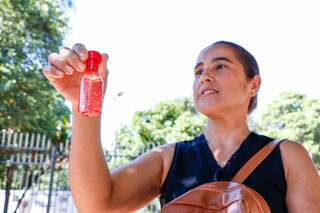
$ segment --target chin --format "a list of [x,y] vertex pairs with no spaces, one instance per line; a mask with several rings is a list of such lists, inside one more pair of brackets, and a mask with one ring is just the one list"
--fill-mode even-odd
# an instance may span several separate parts
[[207,105],[200,104],[196,104],[195,106],[198,112],[208,117],[215,117],[219,115],[222,111],[220,107],[211,105],[212,106],[205,104]]

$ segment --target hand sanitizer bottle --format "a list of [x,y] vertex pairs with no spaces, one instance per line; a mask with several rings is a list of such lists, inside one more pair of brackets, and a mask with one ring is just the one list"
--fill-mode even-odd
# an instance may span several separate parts
[[98,71],[98,67],[101,61],[101,56],[99,52],[95,51],[88,51],[88,58],[86,62],[86,69],[84,74],[81,80],[80,91],[78,106],[79,113],[82,115],[91,117],[100,116],[101,112],[103,97],[103,80]]

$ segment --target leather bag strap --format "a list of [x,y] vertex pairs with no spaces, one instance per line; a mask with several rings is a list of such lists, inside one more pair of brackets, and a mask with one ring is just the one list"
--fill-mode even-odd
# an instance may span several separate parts
[[282,140],[272,140],[274,141],[270,142],[266,145],[260,150],[252,157],[248,160],[245,164],[237,173],[232,180],[239,183],[242,183],[254,170],[272,151]]

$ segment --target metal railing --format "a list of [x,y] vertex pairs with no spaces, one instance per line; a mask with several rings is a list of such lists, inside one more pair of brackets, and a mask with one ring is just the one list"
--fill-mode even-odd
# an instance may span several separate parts
[[[60,143],[54,142],[44,134],[24,133],[19,133],[8,130],[2,130],[0,134],[0,190],[0,212],[3,207],[3,213],[12,212],[36,212],[35,208],[40,212],[77,212],[73,203],[69,187],[67,175],[68,165],[68,159],[70,140]],[[118,165],[133,157],[122,154],[122,149],[114,149],[113,151],[106,154],[105,157],[109,165]],[[160,206],[156,198],[151,204],[138,212],[159,212]],[[143,153],[156,146],[152,144],[148,147],[142,146],[139,153]],[[1,202],[4,196],[4,203]]]
[[[9,208],[10,192],[12,192],[14,198],[17,202],[17,208],[10,208],[10,211],[17,212],[20,204],[28,191],[48,191],[46,212],[50,212],[52,194],[54,181],[54,175],[55,169],[60,169],[66,162],[69,149],[69,141],[66,141],[65,144],[60,143],[58,146],[43,134],[18,133],[10,130],[1,130],[0,151],[0,168],[2,171],[0,178],[0,187],[5,189],[5,199],[3,209],[5,213],[9,212]],[[66,182],[64,188],[68,188]],[[60,184],[57,181],[56,184]]]

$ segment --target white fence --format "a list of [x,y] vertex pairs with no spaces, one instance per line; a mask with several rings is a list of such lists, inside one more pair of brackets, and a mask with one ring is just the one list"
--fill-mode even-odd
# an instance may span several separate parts
[[[19,213],[41,213],[46,212],[47,209],[48,191],[28,191],[25,196],[22,202],[16,212]],[[70,191],[53,191],[52,194],[52,199],[50,207],[50,213],[77,213],[77,210],[74,204]],[[22,190],[11,190],[10,199],[9,201],[8,212],[12,213],[16,208],[19,199],[24,191]],[[142,209],[137,211],[137,213],[144,213],[159,212],[160,204],[156,198],[148,208],[146,207]],[[5,190],[0,190],[0,212],[3,212],[3,209],[5,197]]]
[[[46,212],[47,206],[48,195],[48,191],[32,191],[27,192],[22,202],[17,210],[17,213],[41,213]],[[50,213],[77,213],[70,191],[52,191],[52,198],[50,208]],[[13,213],[16,208],[19,199],[23,193],[23,190],[10,190],[10,197],[8,209],[8,212]],[[3,212],[3,209],[5,197],[5,190],[0,190],[0,212]]]
[[[62,213],[68,212],[72,213],[76,211],[69,189],[69,185],[67,181],[67,169],[69,149],[69,140],[56,146],[51,141],[46,135],[25,133],[18,133],[6,130],[0,131],[0,165],[4,169],[0,176],[0,212],[11,213],[15,211],[18,213],[35,213],[39,212]],[[129,156],[123,153],[122,149],[116,149],[106,155],[106,159],[109,165],[118,165]],[[160,206],[158,199],[155,199],[150,205],[137,212],[159,212]],[[149,144],[149,147],[142,146],[138,149],[139,153],[143,153],[156,146],[155,144]],[[20,199],[19,208],[18,205]]]

